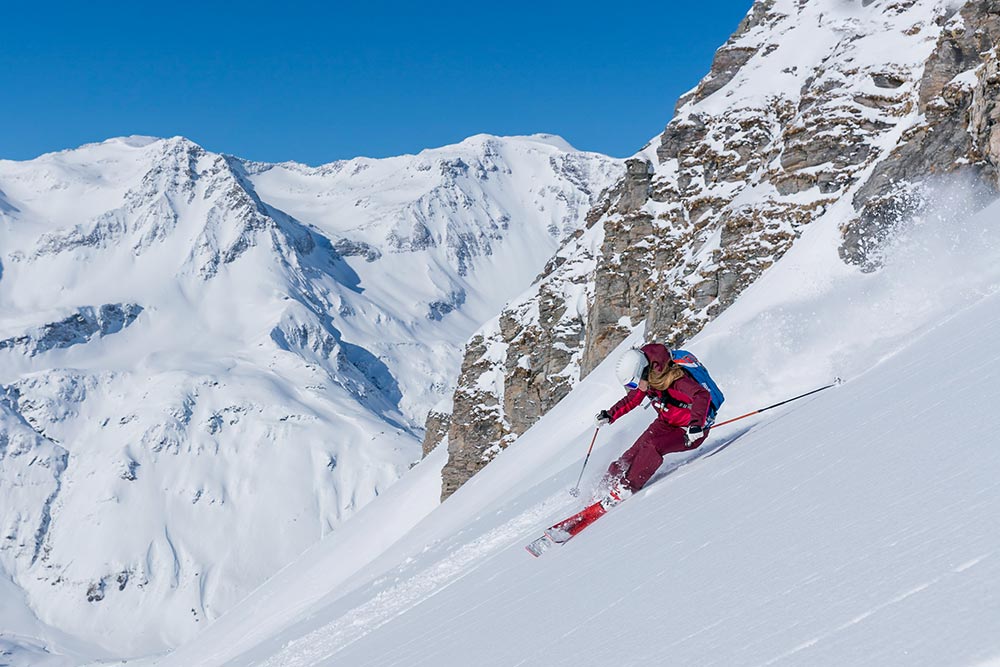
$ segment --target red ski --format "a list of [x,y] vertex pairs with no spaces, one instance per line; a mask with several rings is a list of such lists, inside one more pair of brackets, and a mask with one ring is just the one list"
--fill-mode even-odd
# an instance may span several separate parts
[[536,558],[553,546],[564,543],[593,523],[608,511],[607,501],[598,501],[586,507],[582,510],[568,518],[561,521],[548,528],[542,536],[528,544],[525,549]]
[[[543,535],[525,546],[526,550],[536,558],[551,547],[564,543],[583,530],[609,511],[608,510],[621,502],[632,494],[623,494],[620,488],[609,491],[607,498],[593,503],[579,512],[547,529]],[[744,431],[712,447],[703,447],[698,449],[695,454],[666,468],[663,473],[653,478],[650,482],[656,482],[672,474],[678,469],[691,463],[704,456],[711,457],[728,447],[741,437],[746,431]]]

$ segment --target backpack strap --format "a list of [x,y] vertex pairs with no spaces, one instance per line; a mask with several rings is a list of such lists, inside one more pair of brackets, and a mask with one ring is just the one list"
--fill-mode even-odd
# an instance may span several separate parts
[[664,391],[665,392],[660,392],[660,396],[653,400],[654,406],[658,403],[662,405],[671,405],[685,409],[691,409],[692,404],[683,402],[671,396],[668,392]]

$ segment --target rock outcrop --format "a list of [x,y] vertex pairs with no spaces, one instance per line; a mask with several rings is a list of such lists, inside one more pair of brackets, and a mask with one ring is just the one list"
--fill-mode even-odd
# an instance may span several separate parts
[[13,349],[32,357],[50,350],[86,343],[95,337],[101,337],[117,333],[131,325],[143,310],[138,304],[130,303],[120,304],[105,304],[96,309],[88,306],[80,308],[74,313],[58,321],[45,324],[21,335],[0,340],[0,350]]
[[593,298],[592,276],[594,271],[596,246],[602,230],[591,217],[588,228],[578,231],[549,263],[540,279],[529,292],[513,302],[496,318],[482,328],[466,346],[462,368],[450,415],[432,412],[427,424],[424,445],[425,454],[442,441],[447,441],[449,459],[443,471],[442,495],[446,498],[565,396],[580,379],[580,362],[585,334],[587,302]]
[[997,43],[1000,39],[1000,2],[993,0],[976,0],[965,4],[957,13],[940,17],[944,25],[918,84],[915,105],[923,120],[907,130],[889,156],[878,164],[870,178],[855,194],[853,204],[859,215],[844,225],[844,242],[840,249],[842,259],[870,271],[878,268],[882,247],[898,228],[928,204],[927,186],[942,182],[942,175],[951,176],[946,180],[975,192],[972,200],[984,203],[994,196],[1000,183],[1000,80]]

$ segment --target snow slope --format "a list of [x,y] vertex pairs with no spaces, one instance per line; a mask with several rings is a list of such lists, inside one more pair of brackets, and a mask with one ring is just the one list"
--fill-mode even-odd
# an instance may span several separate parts
[[0,635],[0,665],[30,665],[34,667],[66,667],[80,664],[103,654],[99,648],[81,641],[40,622],[30,608],[22,590],[6,577],[0,577],[0,617],[2,624]]
[[[421,455],[422,424],[429,408],[449,394],[461,360],[461,345],[482,322],[527,286],[618,170],[617,161],[575,151],[553,136],[499,138],[482,135],[452,146],[387,160],[359,159],[317,167],[254,164],[206,151],[186,139],[120,138],[22,162],[0,161],[0,489],[0,579],[16,583],[39,622],[96,644],[99,656],[124,657],[161,651],[182,643],[392,485]],[[0,616],[0,633],[15,624]],[[413,506],[426,514],[433,501]]]
[[[728,392],[723,418],[805,391],[841,375],[847,384],[716,432],[703,457],[681,466],[691,455],[669,459],[652,484],[569,544],[534,560],[521,548],[544,527],[577,507],[565,491],[575,482],[590,437],[590,415],[617,398],[612,356],[532,429],[385,553],[319,598],[308,575],[280,583],[298,589],[302,608],[292,613],[289,603],[258,609],[249,623],[220,623],[157,665],[536,665],[633,664],[766,665],[993,665],[1000,662],[1000,482],[1000,454],[993,445],[1000,418],[992,409],[1000,379],[996,322],[1000,317],[1000,233],[994,224],[1000,204],[974,217],[963,214],[960,194],[942,193],[942,209],[915,223],[888,252],[886,269],[866,276],[841,264],[832,243],[842,211],[830,210],[755,286],[690,344]],[[589,484],[649,423],[649,413],[640,411],[601,432],[586,478]],[[339,546],[328,540],[327,561],[335,564]],[[420,496],[416,486],[398,509]]]

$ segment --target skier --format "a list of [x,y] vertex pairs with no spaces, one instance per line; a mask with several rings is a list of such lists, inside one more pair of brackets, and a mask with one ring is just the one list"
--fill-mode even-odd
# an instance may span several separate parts
[[681,366],[675,363],[670,350],[661,344],[653,343],[638,349],[628,350],[617,363],[616,374],[629,393],[610,408],[600,412],[594,417],[598,426],[612,423],[641,404],[649,396],[658,416],[631,447],[612,463],[600,486],[608,501],[617,502],[643,487],[662,463],[666,454],[697,448],[706,440],[709,430],[706,425],[711,406],[712,394]]

